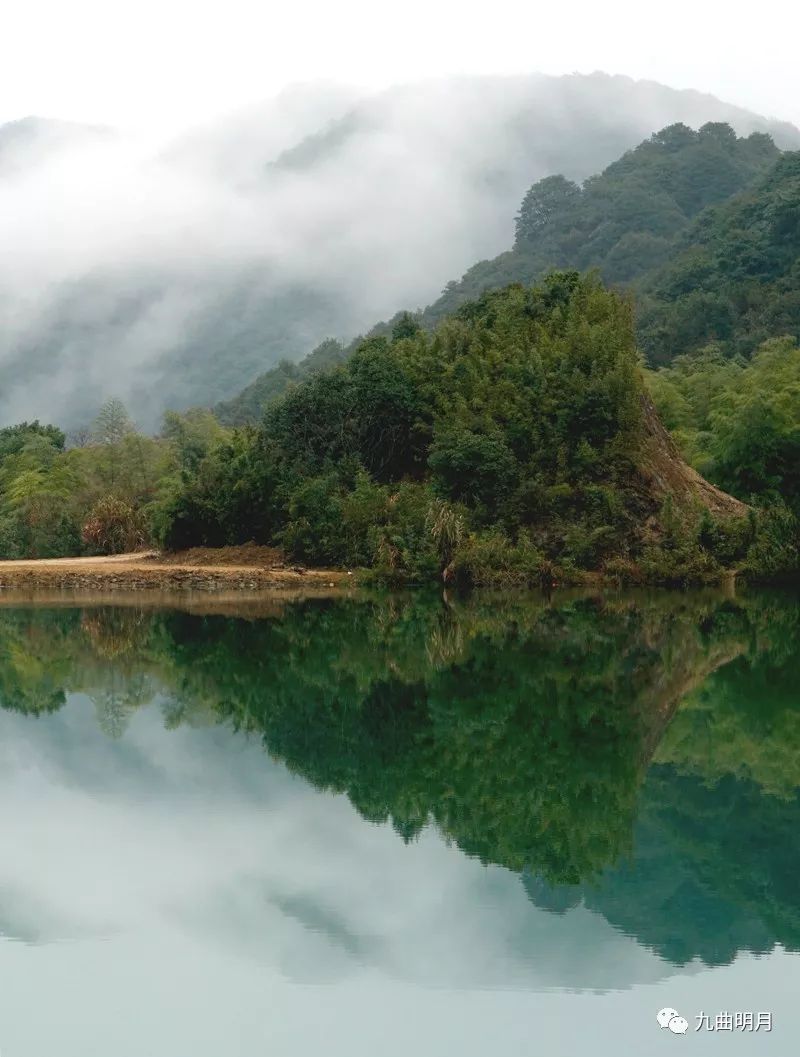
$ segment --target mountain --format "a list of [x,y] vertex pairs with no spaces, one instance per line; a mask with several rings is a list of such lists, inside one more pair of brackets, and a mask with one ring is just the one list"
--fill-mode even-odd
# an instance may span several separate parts
[[[362,148],[370,139],[390,133],[405,143],[413,143],[422,156],[444,152],[453,169],[471,172],[474,180],[501,180],[528,179],[539,169],[581,180],[631,147],[630,134],[635,127],[643,130],[639,138],[667,124],[685,123],[695,127],[704,122],[728,122],[743,136],[757,131],[770,134],[782,148],[800,147],[800,132],[789,123],[772,121],[699,92],[674,90],[658,83],[596,73],[591,75],[454,78],[446,81],[430,81],[395,88],[368,99],[276,159],[272,169],[308,172],[326,167]],[[496,148],[490,155],[485,149],[488,141]],[[526,183],[515,197],[517,202]]]
[[751,355],[767,338],[787,335],[800,339],[800,152],[786,153],[763,179],[749,190],[702,214],[682,236],[669,262],[643,283],[639,330],[641,342],[652,364],[662,364],[714,342],[726,356]]
[[580,186],[561,174],[536,182],[526,193],[516,219],[516,236],[513,250],[472,267],[459,283],[450,283],[442,296],[425,311],[423,319],[432,323],[455,309],[465,300],[510,281],[532,282],[551,268],[598,269],[606,282],[625,283],[633,282],[673,257],[693,219],[706,207],[727,200],[767,173],[781,155],[771,137],[759,132],[740,139],[728,123],[707,123],[697,132],[680,123],[663,129]]
[[320,82],[290,85],[273,98],[247,106],[188,131],[166,145],[162,153],[165,160],[193,172],[202,172],[229,184],[251,185],[260,181],[265,170],[283,155],[341,118],[359,103],[362,92],[356,88],[335,83]]
[[[683,124],[671,125],[656,133],[580,185],[560,174],[539,179],[526,193],[516,219],[513,249],[471,267],[460,281],[448,283],[442,295],[419,315],[419,323],[429,329],[467,302],[513,281],[530,285],[553,268],[597,269],[606,282],[633,285],[638,293],[648,288],[640,331],[649,349],[654,349],[668,312],[669,282],[656,278],[671,260],[691,259],[694,246],[705,237],[709,207],[731,201],[730,209],[736,210],[737,195],[771,180],[789,194],[779,149],[768,135],[758,132],[738,138],[729,124],[713,122],[696,131]],[[258,418],[265,403],[277,394],[285,381],[299,379],[319,361],[313,355],[292,368],[292,379],[283,367],[266,372],[234,399],[217,407],[222,420],[236,424]],[[765,253],[770,236],[766,231],[759,250]],[[377,334],[391,329],[391,322],[374,328]],[[791,261],[791,246],[783,257]]]
[[[494,255],[512,241],[514,210],[533,180],[560,173],[570,180],[585,180],[664,125],[729,122],[740,134],[769,133],[779,146],[800,145],[800,132],[704,95],[597,73],[564,77],[471,78],[426,82],[385,91],[353,102],[351,92],[313,89],[200,130],[150,154],[123,150],[116,138],[104,151],[70,152],[68,160],[46,152],[34,176],[3,188],[8,197],[0,222],[6,258],[0,265],[0,420],[54,417],[69,427],[86,422],[107,395],[121,395],[142,427],[154,427],[165,407],[212,403],[232,397],[265,368],[282,360],[294,361],[326,337],[354,335],[402,305],[421,305],[473,261]],[[2,127],[0,141],[19,134]]]
[[554,271],[537,287],[514,284],[467,303],[428,334],[411,316],[401,320],[391,335],[368,337],[339,369],[313,372],[268,406],[259,429],[234,433],[193,466],[158,513],[158,532],[169,549],[254,542],[282,546],[294,560],[329,566],[370,567],[390,581],[443,579],[478,585],[526,585],[584,579],[590,572],[642,582],[682,583],[716,578],[724,568],[749,562],[761,537],[761,523],[745,504],[713,486],[683,461],[644,387],[629,300],[604,288],[597,277]]

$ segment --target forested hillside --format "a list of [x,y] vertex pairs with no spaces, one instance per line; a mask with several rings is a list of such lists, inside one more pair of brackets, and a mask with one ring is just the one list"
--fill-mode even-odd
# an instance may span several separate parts
[[597,269],[608,283],[630,283],[672,258],[693,218],[706,207],[727,200],[770,170],[781,154],[769,136],[757,132],[740,139],[727,123],[708,123],[697,132],[684,125],[667,126],[581,186],[560,174],[536,182],[525,195],[517,216],[514,249],[492,260],[476,264],[459,283],[451,283],[441,298],[422,313],[424,322],[436,322],[465,300],[512,281],[532,283],[552,268]]
[[439,575],[472,583],[528,583],[555,577],[573,579],[592,569],[634,580],[675,582],[712,577],[733,563],[763,572],[795,561],[790,523],[756,514],[706,483],[684,464],[651,406],[639,368],[630,304],[595,280],[570,273],[552,273],[541,287],[513,285],[465,304],[430,334],[409,317],[402,317],[391,336],[376,335],[361,343],[344,365],[311,375],[269,405],[261,427],[211,451],[160,514],[163,538],[169,546],[216,545],[248,539],[279,544],[300,561],[375,567],[385,578],[419,580]]
[[766,339],[783,335],[800,337],[800,151],[783,155],[766,176],[751,189],[706,212],[681,236],[678,250],[665,266],[641,282],[639,335],[642,346],[652,364],[668,363],[681,354],[693,352],[710,342],[715,342],[726,356],[749,356]]
[[[742,499],[757,491],[758,510],[712,486],[687,465],[657,415],[640,367],[630,302],[592,276],[557,271],[535,288],[514,284],[467,303],[430,333],[409,315],[400,317],[391,334],[369,337],[341,364],[339,345],[327,349],[326,369],[309,372],[271,402],[258,429],[227,430],[207,411],[168,415],[159,438],[139,435],[119,402],[106,404],[89,435],[74,437],[68,449],[62,431],[36,423],[7,428],[0,438],[0,546],[5,557],[113,552],[156,542],[172,548],[257,542],[281,547],[290,559],[301,563],[368,568],[389,582],[453,581],[466,584],[519,584],[581,581],[593,574],[633,582],[684,583],[714,579],[733,568],[759,577],[797,570],[798,525],[780,498],[797,498],[792,459],[792,397],[770,406],[764,422],[757,418],[763,389],[792,392],[800,355],[793,342],[778,342],[753,360],[749,381],[730,391],[733,410],[728,429],[713,418],[723,409],[703,403],[705,372],[698,383],[660,374],[650,385],[675,427],[681,417],[700,445],[711,416],[718,476],[726,473]],[[765,460],[769,445],[782,445],[783,477]],[[764,441],[760,449],[748,447],[751,426]],[[738,398],[749,401],[747,416],[736,413]]]
[[715,341],[726,356],[749,355],[768,338],[786,335],[800,338],[800,152],[780,153],[768,137],[757,134],[739,140],[728,125],[707,125],[697,133],[678,126],[664,130],[581,187],[557,175],[536,183],[527,194],[517,217],[515,248],[490,262],[478,264],[421,315],[422,325],[430,325],[465,299],[511,281],[533,282],[551,267],[596,268],[607,282],[630,286],[636,294],[639,342],[651,365],[662,365]]
[[[707,125],[697,133],[679,125],[661,131],[581,187],[559,176],[533,184],[518,215],[516,244],[510,252],[476,266],[421,315],[401,314],[372,332],[378,335],[419,326],[430,329],[447,310],[457,310],[467,297],[509,281],[531,282],[552,264],[594,267],[609,281],[631,289],[636,302],[638,343],[651,364],[672,366],[648,374],[648,384],[665,423],[673,431],[684,457],[707,479],[745,500],[773,501],[779,498],[800,512],[800,350],[800,153],[780,153],[768,137],[758,134],[739,139],[724,125]],[[312,371],[351,355],[358,342],[346,349],[330,344],[295,367],[266,373],[218,412],[224,420],[236,423],[258,420],[268,402]]]
[[220,421],[227,425],[236,426],[259,423],[265,409],[272,401],[281,396],[294,384],[307,378],[319,371],[324,371],[346,360],[359,342],[353,342],[347,347],[334,339],[330,338],[325,340],[298,363],[283,360],[274,367],[260,375],[249,385],[229,401],[220,402],[213,410]]
[[[471,584],[573,581],[595,574],[637,582],[680,583],[711,579],[733,568],[759,577],[798,571],[800,501],[800,153],[783,153],[760,131],[740,139],[727,124],[709,123],[696,132],[680,124],[663,129],[581,186],[561,175],[537,181],[518,212],[513,250],[475,267],[423,313],[400,312],[348,346],[329,338],[297,365],[285,360],[215,411],[170,412],[158,437],[138,433],[119,400],[107,402],[91,429],[65,434],[57,427],[26,423],[0,430],[0,553],[7,557],[113,552],[153,542],[172,548],[257,542],[281,547],[292,560],[310,564],[368,567],[385,580],[415,582],[438,577]],[[642,350],[656,369],[641,370]]]
[[[632,288],[636,293],[640,340],[652,363],[663,363],[690,348],[698,349],[714,337],[727,340],[730,350],[751,352],[759,340],[784,333],[797,333],[797,283],[791,277],[799,255],[791,219],[800,205],[797,183],[797,154],[782,155],[772,140],[761,132],[738,138],[730,126],[712,122],[695,131],[681,124],[664,128],[581,186],[563,176],[552,176],[532,184],[517,215],[514,248],[493,259],[476,264],[416,318],[428,330],[468,300],[512,282],[534,283],[553,268],[596,269],[607,282]],[[236,424],[258,419],[265,404],[294,379],[285,366],[261,376],[238,396],[217,409],[223,420]],[[299,378],[315,364],[308,358],[295,367]],[[387,333],[392,327],[383,323],[371,333]]]

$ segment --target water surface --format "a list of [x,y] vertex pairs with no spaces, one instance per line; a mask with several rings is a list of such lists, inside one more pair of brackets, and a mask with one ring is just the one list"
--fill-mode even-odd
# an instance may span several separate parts
[[[753,592],[735,598],[713,593],[446,599],[421,596],[298,602],[239,618],[127,605],[0,608],[0,1051],[4,1057],[413,1057],[531,1053],[545,1057],[712,1052],[789,1057],[800,1045],[800,886],[800,625],[796,596]],[[770,1011],[773,1032],[695,1031],[699,1015]],[[655,1013],[665,1005],[678,1009],[690,1023],[683,1039],[657,1028]]]

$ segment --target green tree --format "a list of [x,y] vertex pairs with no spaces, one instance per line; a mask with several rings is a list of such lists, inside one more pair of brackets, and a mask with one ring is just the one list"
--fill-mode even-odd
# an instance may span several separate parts
[[569,223],[575,212],[576,207],[581,195],[581,190],[578,185],[560,175],[554,175],[542,179],[532,186],[524,197],[516,222],[516,242],[517,246],[534,241],[547,232],[550,227]]

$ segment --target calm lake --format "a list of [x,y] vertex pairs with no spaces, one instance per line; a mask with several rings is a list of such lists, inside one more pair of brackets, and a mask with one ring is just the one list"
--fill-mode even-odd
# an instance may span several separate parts
[[[463,600],[420,595],[248,605],[242,616],[180,609],[70,604],[0,607],[0,1055],[7,1057],[482,1057],[495,1054],[567,1057],[713,1053],[789,1057],[800,1049],[800,609],[794,594],[747,592],[476,597]],[[681,1039],[655,1020],[663,1006],[677,1010],[689,1024]]]

